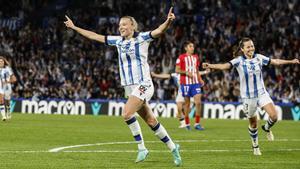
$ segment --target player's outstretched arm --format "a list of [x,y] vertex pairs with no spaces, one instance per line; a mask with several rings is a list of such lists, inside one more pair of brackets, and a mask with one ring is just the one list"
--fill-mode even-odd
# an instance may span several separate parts
[[207,68],[207,69],[203,71],[199,71],[199,74],[202,75],[206,75],[210,73],[211,72],[209,68]]
[[299,59],[288,60],[278,59],[271,59],[271,62],[269,62],[273,65],[277,65],[276,66],[280,65],[289,64],[300,64]]
[[66,27],[70,28],[74,30],[80,34],[90,39],[103,43],[105,43],[105,36],[101,35],[91,31],[80,28],[74,25],[73,21],[67,16],[65,16],[67,20],[64,22],[66,26]]
[[152,72],[151,71],[151,76],[155,78],[164,79],[170,79],[171,77],[171,75],[169,74],[164,74],[166,73],[159,74]]
[[169,10],[168,15],[166,21],[157,28],[151,32],[151,36],[154,38],[157,38],[167,30],[175,18],[176,18],[173,12],[172,13],[173,8],[172,6]]
[[219,64],[215,64],[203,63],[203,68],[206,69],[213,69],[226,70],[231,68],[231,67],[230,63]]

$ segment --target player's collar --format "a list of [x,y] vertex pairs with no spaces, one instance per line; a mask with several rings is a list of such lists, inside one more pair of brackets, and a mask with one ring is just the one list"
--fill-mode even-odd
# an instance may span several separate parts
[[[139,32],[134,32],[133,37],[131,38],[136,38],[139,34]],[[123,37],[122,39],[124,42],[125,38],[125,37]]]
[[[247,59],[249,59],[244,55],[242,55],[242,58],[246,60]],[[256,57],[256,53],[254,53],[252,58],[250,59],[254,59]]]

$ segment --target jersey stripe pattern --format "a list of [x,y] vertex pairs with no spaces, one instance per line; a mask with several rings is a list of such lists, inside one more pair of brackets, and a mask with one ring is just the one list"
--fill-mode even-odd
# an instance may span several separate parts
[[14,75],[13,74],[13,73],[10,67],[6,66],[5,68],[0,68],[0,86],[1,90],[6,90],[11,89],[11,85],[10,83],[6,83],[10,80],[10,76]]
[[121,82],[122,86],[134,85],[135,84],[140,84],[144,82],[150,82],[151,80],[149,64],[147,63],[148,55],[148,48],[150,43],[153,39],[150,32],[141,32],[136,34],[135,32],[134,37],[128,40],[120,36],[106,36],[105,39],[107,45],[113,46],[117,46],[119,65],[119,70]]
[[242,99],[247,98],[247,99],[254,98],[258,98],[258,96],[263,94],[267,92],[265,88],[262,73],[262,66],[266,66],[270,64],[270,58],[260,54],[254,54],[254,56],[252,59],[248,59],[244,56],[240,56],[234,59],[229,62],[232,66],[236,68],[239,75],[240,83],[240,91]]
[[199,84],[198,74],[200,63],[199,58],[198,56],[194,54],[194,55],[193,55],[184,54],[180,55],[176,62],[176,66],[179,66],[181,70],[187,72],[191,72],[193,76],[194,77],[190,77],[184,74],[181,74],[180,77],[180,84],[186,85],[187,84]]

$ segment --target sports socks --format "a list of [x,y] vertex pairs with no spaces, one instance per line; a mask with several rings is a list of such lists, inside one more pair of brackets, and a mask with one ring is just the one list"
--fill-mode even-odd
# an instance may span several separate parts
[[188,116],[186,117],[185,118],[185,122],[187,126],[190,126],[190,120]]
[[5,110],[7,117],[10,115],[10,104],[6,105],[5,106]]
[[197,115],[195,117],[195,125],[201,124],[200,123],[200,117],[201,116]]
[[252,142],[252,146],[254,147],[258,147],[258,129],[256,128],[251,128],[249,125],[248,129]]
[[141,150],[142,150],[146,149],[141,131],[140,125],[139,125],[138,121],[137,121],[135,116],[132,117],[128,120],[126,122],[131,131],[133,136],[135,140],[138,145],[138,149]]
[[270,128],[277,122],[275,121],[274,121],[270,118],[269,117],[265,125],[264,126],[265,130],[268,130],[266,131],[270,130]]
[[157,137],[168,146],[168,147],[172,152],[175,148],[175,145],[171,138],[169,136],[167,132],[163,126],[159,123],[158,123],[153,127],[150,126],[151,128],[154,132]]
[[0,105],[0,110],[2,118],[2,119],[6,119],[5,107],[2,103],[2,105]]

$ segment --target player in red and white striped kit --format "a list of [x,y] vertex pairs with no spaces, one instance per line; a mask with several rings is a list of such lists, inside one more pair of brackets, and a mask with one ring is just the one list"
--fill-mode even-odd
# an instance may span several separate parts
[[[200,63],[200,61],[198,55],[194,54],[194,45],[192,42],[188,41],[184,43],[184,49],[186,53],[180,55],[176,62],[176,73],[180,74],[180,82],[182,93],[185,99],[185,112],[190,112],[190,98],[193,97],[194,99],[196,110],[195,122],[194,126],[196,130],[201,130],[205,129],[201,126],[200,122],[201,106],[201,96],[202,92],[200,87],[204,85],[204,83],[199,73]],[[190,124],[189,115],[190,114],[186,113],[185,114],[186,129],[191,130]]]

